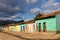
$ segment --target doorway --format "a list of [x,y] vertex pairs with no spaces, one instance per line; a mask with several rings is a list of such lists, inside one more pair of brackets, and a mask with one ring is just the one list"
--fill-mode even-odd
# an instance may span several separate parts
[[25,31],[25,26],[23,26],[23,31]]
[[22,30],[22,25],[21,27],[21,32]]
[[41,23],[39,23],[39,32],[41,32]]
[[44,22],[43,25],[43,32],[46,32],[46,22]]

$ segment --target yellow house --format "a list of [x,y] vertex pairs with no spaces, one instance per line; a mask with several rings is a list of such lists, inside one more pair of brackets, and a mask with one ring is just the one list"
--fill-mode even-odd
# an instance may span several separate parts
[[16,26],[16,31],[19,32],[20,32],[21,28],[20,27],[20,23],[17,23]]
[[4,29],[5,31],[9,31],[9,29],[8,25],[5,25]]
[[6,27],[6,31],[9,31],[9,27]]

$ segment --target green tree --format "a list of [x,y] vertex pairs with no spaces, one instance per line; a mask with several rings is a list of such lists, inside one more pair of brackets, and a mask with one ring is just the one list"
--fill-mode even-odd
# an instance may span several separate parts
[[0,26],[3,26],[3,23],[0,23]]

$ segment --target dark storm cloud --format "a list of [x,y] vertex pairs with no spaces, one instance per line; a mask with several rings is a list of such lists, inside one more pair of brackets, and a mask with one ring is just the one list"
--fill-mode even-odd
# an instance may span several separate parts
[[24,12],[24,8],[26,4],[25,0],[0,0],[0,17],[9,17],[14,15],[18,13],[19,12]]

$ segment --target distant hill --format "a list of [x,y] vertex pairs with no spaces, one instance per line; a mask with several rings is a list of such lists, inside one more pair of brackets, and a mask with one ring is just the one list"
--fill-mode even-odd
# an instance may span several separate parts
[[13,23],[17,23],[24,22],[24,20],[16,21],[8,20],[2,21],[4,20],[0,20],[0,25],[5,25]]
[[7,21],[0,20],[0,24],[7,25],[5,24],[16,23],[16,21],[6,20]]

